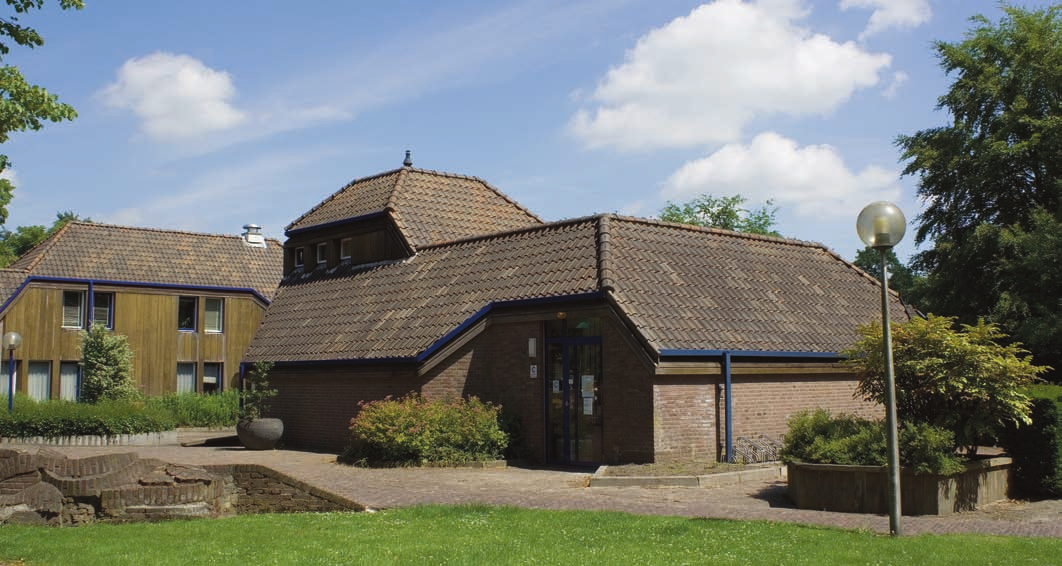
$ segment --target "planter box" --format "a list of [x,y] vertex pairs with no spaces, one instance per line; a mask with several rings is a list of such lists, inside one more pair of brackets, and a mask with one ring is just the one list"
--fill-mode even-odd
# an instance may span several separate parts
[[[946,515],[956,512],[974,510],[980,505],[1006,499],[1011,482],[1011,459],[1006,456],[967,462],[965,471],[948,476],[926,474],[918,475],[901,469],[900,488],[901,511],[903,515]],[[788,494],[798,508],[843,512],[881,514],[888,513],[888,479],[886,467],[791,463],[787,467]]]

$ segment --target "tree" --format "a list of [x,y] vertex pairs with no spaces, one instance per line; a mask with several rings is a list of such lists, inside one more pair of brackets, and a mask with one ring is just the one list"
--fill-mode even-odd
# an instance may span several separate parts
[[776,208],[772,208],[773,202],[769,200],[759,208],[752,210],[740,208],[748,199],[739,195],[718,198],[708,194],[703,194],[685,203],[678,204],[668,201],[660,213],[660,220],[706,227],[718,228],[747,233],[779,237],[779,233],[774,230]]
[[96,324],[86,331],[82,331],[81,356],[83,366],[81,400],[90,403],[95,403],[104,400],[136,400],[140,395],[134,382],[132,361],[133,353],[125,336],[112,333],[102,325]]
[[9,266],[13,263],[22,255],[72,221],[92,222],[91,218],[82,219],[72,211],[61,211],[56,214],[56,219],[49,229],[42,225],[19,226],[13,232],[5,229],[0,229],[0,268]]
[[947,92],[939,97],[937,107],[950,113],[950,124],[897,137],[905,163],[904,174],[917,176],[918,193],[926,207],[917,220],[916,244],[931,240],[934,246],[917,254],[911,266],[926,277],[919,306],[927,310],[958,317],[959,321],[970,325],[984,316],[1026,341],[1038,359],[1062,361],[1062,322],[1041,317],[1035,341],[1023,320],[1024,313],[1058,311],[1058,294],[1029,292],[1028,283],[1034,281],[1044,291],[1062,288],[1059,270],[1038,250],[1032,240],[1062,219],[1062,80],[1062,5],[1031,12],[1004,5],[1002,19],[995,25],[982,15],[971,19],[972,28],[961,42],[936,42],[934,46],[943,71],[954,78]]
[[[888,249],[886,259],[889,278],[888,283],[890,288],[898,293],[910,303],[910,295],[917,279],[916,274],[907,266],[901,263],[893,249]],[[881,282],[881,266],[880,253],[873,248],[867,247],[858,252],[852,263]]]
[[[44,121],[59,122],[65,120],[72,120],[78,115],[72,106],[59,102],[57,97],[42,87],[28,83],[16,66],[5,65],[0,68],[0,145],[8,140],[11,133],[29,130],[41,130]],[[43,46],[44,40],[37,31],[19,23],[19,17],[35,9],[42,9],[45,0],[6,0],[7,6],[15,11],[6,18],[0,17],[0,61],[10,52],[11,44],[31,48]],[[0,225],[5,224],[8,216],[7,207],[13,196],[14,186],[9,179],[0,178]],[[62,9],[82,9],[83,0],[58,0]],[[0,173],[12,165],[7,156],[0,153]]]
[[[1030,399],[1023,391],[1047,368],[1033,365],[1030,356],[1017,344],[1005,343],[1007,337],[994,325],[980,321],[975,325],[963,325],[961,331],[953,330],[954,318],[928,316],[892,326],[892,334],[897,416],[901,422],[924,423],[951,431],[957,445],[974,454],[979,442],[992,439],[1009,423],[1029,424]],[[859,380],[856,394],[868,401],[884,404],[886,400],[881,324],[873,323],[858,329],[859,340],[844,354]]]

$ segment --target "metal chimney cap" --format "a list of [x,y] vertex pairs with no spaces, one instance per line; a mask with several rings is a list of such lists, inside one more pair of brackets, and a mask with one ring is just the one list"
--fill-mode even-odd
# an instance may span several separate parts
[[406,149],[405,154],[405,158],[403,162],[403,166],[407,167],[411,167],[413,164],[411,156],[411,150]]

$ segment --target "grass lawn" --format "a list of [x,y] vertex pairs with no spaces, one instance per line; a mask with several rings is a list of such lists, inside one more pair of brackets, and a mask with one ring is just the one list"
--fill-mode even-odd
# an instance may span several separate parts
[[106,524],[67,529],[15,526],[0,526],[0,564],[60,565],[271,564],[649,564],[771,565],[828,564],[1001,564],[1053,564],[1062,556],[1062,540],[963,535],[892,538],[862,532],[784,524],[641,516],[610,512],[564,512],[478,506],[425,506],[372,513],[252,515],[219,520],[197,520],[117,525]]

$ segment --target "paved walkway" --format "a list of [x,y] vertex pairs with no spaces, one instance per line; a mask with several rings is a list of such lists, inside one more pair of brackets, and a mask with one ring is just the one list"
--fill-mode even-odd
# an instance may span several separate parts
[[[568,510],[612,510],[639,514],[750,520],[762,520],[832,526],[888,533],[888,516],[825,512],[795,509],[786,497],[784,481],[770,481],[715,488],[586,487],[590,474],[582,472],[519,468],[487,469],[361,469],[336,463],[335,455],[287,450],[255,452],[238,447],[63,447],[56,450],[75,458],[111,452],[137,451],[142,457],[152,457],[176,463],[196,464],[259,463],[376,509],[434,503],[508,505],[529,508]],[[977,511],[942,517],[903,517],[904,534],[933,533],[979,533],[1023,536],[1062,537],[1062,501],[1002,502]]]

